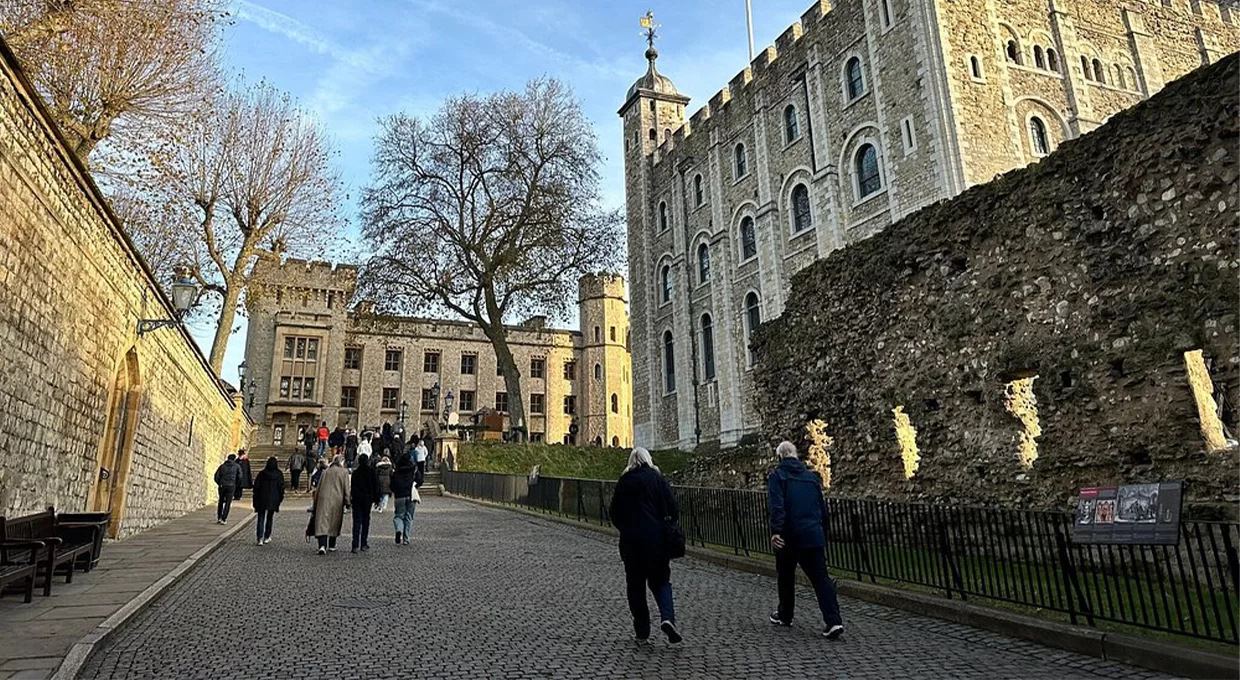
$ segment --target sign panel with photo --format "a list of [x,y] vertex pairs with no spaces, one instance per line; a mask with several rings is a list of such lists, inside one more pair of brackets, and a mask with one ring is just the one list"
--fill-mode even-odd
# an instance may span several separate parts
[[1074,522],[1073,541],[1080,544],[1174,545],[1178,543],[1182,492],[1181,481],[1113,486],[1081,487]]

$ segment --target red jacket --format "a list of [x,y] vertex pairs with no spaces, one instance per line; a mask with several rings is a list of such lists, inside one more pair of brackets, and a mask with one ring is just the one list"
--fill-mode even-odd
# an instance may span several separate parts
[[318,428],[318,439],[321,441],[328,440],[330,433],[328,429],[324,427]]

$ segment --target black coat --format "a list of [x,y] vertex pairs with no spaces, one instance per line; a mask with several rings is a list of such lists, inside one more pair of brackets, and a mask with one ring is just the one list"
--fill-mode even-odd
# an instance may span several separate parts
[[828,507],[823,496],[822,480],[818,473],[810,470],[799,459],[781,459],[778,466],[768,475],[768,497],[770,512],[770,530],[773,535],[781,535],[789,548],[819,548],[825,545],[824,527],[828,524]]
[[328,441],[328,446],[333,447],[344,447],[346,435],[344,429],[338,428],[329,434]]
[[622,475],[616,486],[610,506],[610,515],[613,523],[620,533],[619,549],[623,559],[658,563],[669,561],[666,545],[666,517],[679,520],[678,508],[670,486],[663,476],[651,467],[644,465]]
[[391,487],[394,498],[410,498],[412,495],[412,490],[416,481],[418,470],[415,464],[407,456],[401,458],[397,464],[391,478]]
[[278,512],[284,497],[285,483],[283,473],[279,470],[262,469],[258,474],[254,483],[252,498],[253,506],[256,511],[262,511],[269,510]]
[[250,461],[247,456],[246,458],[239,458],[237,461],[241,469],[240,488],[244,489],[253,488],[253,481],[252,470]]
[[379,482],[374,468],[369,465],[363,465],[354,470],[351,477],[350,498],[354,508],[362,508],[373,505],[379,501]]

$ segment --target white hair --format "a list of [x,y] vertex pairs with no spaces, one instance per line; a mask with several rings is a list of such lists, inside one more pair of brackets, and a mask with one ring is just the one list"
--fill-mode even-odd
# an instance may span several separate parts
[[622,474],[623,475],[644,465],[648,466],[658,472],[658,468],[654,464],[651,454],[647,449],[640,447],[635,447],[630,454],[627,465]]
[[783,459],[794,458],[798,458],[798,452],[794,444],[785,440],[780,443],[776,448],[776,452],[779,458]]

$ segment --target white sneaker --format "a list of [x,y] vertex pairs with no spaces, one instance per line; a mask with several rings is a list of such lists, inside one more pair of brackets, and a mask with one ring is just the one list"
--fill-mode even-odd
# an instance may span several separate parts
[[270,543],[272,539],[270,538],[266,538],[263,540],[263,544],[265,545]]
[[322,547],[321,546],[318,550],[317,554],[320,555],[325,555],[326,553],[326,549]]
[[841,625],[837,624],[829,627],[823,633],[824,637],[830,640],[837,640],[842,634],[845,628]]

